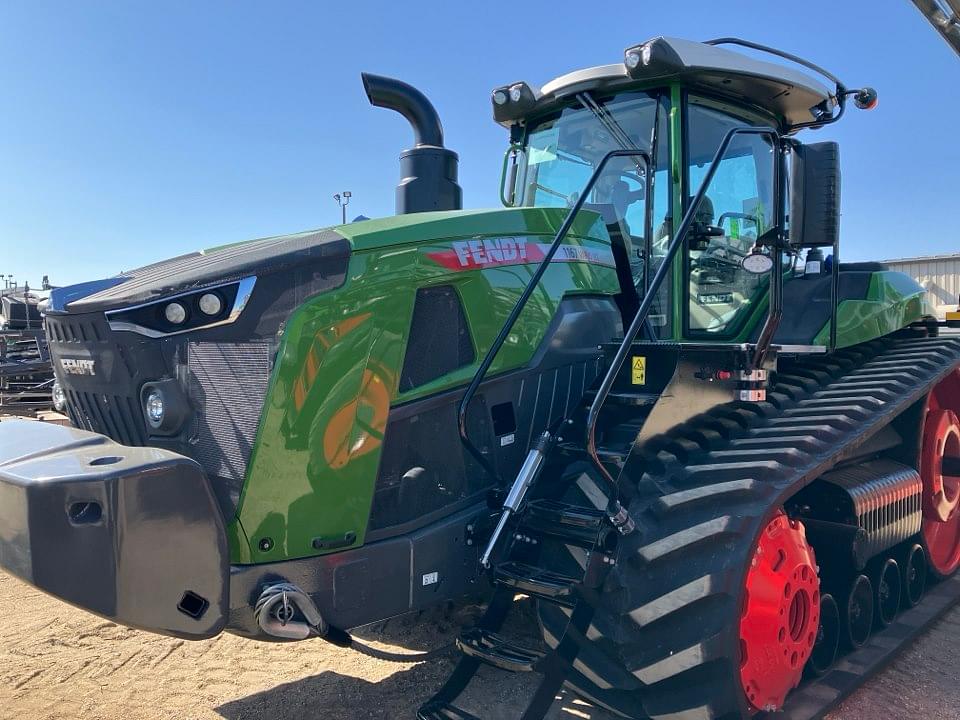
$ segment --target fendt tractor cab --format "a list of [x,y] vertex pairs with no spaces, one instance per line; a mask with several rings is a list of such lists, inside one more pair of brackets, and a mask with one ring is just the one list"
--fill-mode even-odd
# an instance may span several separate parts
[[[364,75],[369,101],[402,113],[413,126],[417,145],[403,153],[396,216],[215,248],[54,292],[45,320],[56,371],[74,429],[25,422],[0,425],[0,565],[45,591],[121,624],[198,640],[226,631],[264,640],[322,639],[357,645],[346,629],[469,595],[486,598],[488,611],[457,641],[463,656],[449,681],[420,711],[421,719],[470,718],[452,703],[481,664],[544,674],[525,719],[542,717],[561,685],[628,717],[720,718],[781,707],[806,668],[814,676],[922,596],[926,573],[945,578],[960,564],[960,373],[960,341],[942,338],[920,285],[875,263],[840,264],[838,250],[840,176],[837,144],[800,142],[799,131],[837,122],[850,101],[867,108],[877,101],[872,89],[849,90],[828,72],[792,55],[733,39],[702,43],[659,37],[626,50],[621,62],[566,74],[539,89],[519,81],[492,91],[493,117],[511,133],[501,185],[502,209],[462,211],[455,153],[445,148],[438,115],[422,93],[399,81]],[[543,646],[526,648],[501,632],[517,593],[535,599]],[[793,61],[802,71],[719,46],[734,44]]]

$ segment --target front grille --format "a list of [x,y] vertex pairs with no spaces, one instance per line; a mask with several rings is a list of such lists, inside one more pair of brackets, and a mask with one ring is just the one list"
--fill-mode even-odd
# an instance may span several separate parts
[[[103,316],[96,314],[81,315],[48,315],[45,320],[45,330],[53,361],[56,365],[63,357],[92,359],[96,364],[97,377],[78,377],[58,373],[67,401],[67,411],[73,426],[106,435],[126,446],[142,446],[146,444],[146,427],[141,413],[139,399],[133,389],[136,364],[131,362],[124,349],[111,341],[109,329]],[[99,376],[104,369],[103,358],[109,354],[112,358],[109,378]]]
[[97,322],[86,317],[80,317],[72,316],[60,317],[46,316],[46,330],[49,342],[54,343],[81,343],[102,342],[103,329],[97,327]]
[[270,346],[266,343],[211,343],[192,342],[187,345],[188,395],[196,414],[191,439],[191,454],[209,475],[219,479],[217,493],[223,504],[236,507],[255,439],[261,412],[266,396],[270,374]]
[[[235,511],[251,454],[270,377],[272,345],[265,343],[198,342],[186,337],[174,344],[113,332],[100,312],[76,315],[48,316],[46,326],[54,362],[72,358],[93,361],[94,373],[76,375],[58,371],[67,399],[67,411],[74,426],[103,434],[126,446],[160,445],[197,461],[210,477],[212,486],[228,518]],[[171,377],[179,378],[193,414],[181,437],[169,438],[150,437],[142,411],[140,393],[144,383]]]
[[65,388],[68,404],[68,413],[73,424],[77,427],[106,435],[123,445],[132,446],[142,446],[146,444],[145,426],[139,406],[133,398],[115,395],[77,391]]

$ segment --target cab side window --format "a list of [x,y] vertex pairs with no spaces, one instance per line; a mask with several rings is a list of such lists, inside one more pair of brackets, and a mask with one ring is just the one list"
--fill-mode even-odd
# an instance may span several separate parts
[[[737,332],[750,309],[761,297],[768,281],[768,275],[752,275],[741,268],[741,262],[755,245],[757,238],[776,224],[774,177],[777,152],[768,137],[760,135],[739,135],[734,137],[723,156],[717,160],[717,168],[694,217],[704,233],[691,232],[687,250],[689,295],[687,311],[687,329],[690,334],[732,335]],[[761,124],[754,119],[733,115],[721,108],[691,98],[688,107],[688,124],[687,171],[691,193],[696,192],[709,172],[715,154],[728,132],[733,128]]]

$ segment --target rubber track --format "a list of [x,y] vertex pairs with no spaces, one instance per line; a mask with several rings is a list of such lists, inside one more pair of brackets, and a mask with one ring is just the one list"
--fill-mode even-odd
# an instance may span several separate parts
[[[960,338],[883,339],[791,365],[778,375],[765,403],[723,405],[629,457],[620,480],[637,491],[629,506],[639,530],[623,540],[599,610],[582,643],[572,687],[590,700],[626,716],[698,720],[748,716],[739,681],[739,613],[747,563],[760,531],[773,512],[800,488],[833,467],[927,393],[941,379],[960,364]],[[567,620],[564,609],[540,603],[540,618],[546,642],[554,645]]]

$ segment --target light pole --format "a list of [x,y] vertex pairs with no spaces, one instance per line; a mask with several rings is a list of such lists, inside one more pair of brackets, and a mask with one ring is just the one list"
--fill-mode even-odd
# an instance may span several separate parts
[[342,224],[346,224],[346,209],[352,195],[351,191],[346,190],[341,193],[334,194],[334,198],[341,209],[342,213]]

